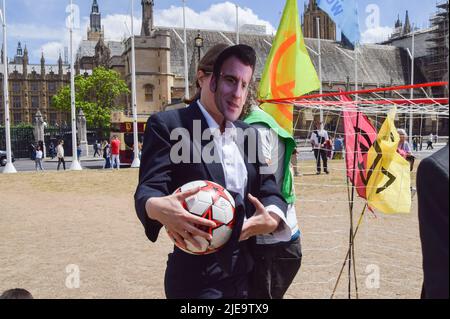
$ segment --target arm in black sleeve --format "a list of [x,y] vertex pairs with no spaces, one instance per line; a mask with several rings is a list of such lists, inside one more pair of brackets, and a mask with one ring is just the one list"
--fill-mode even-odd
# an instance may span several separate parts
[[168,129],[158,115],[154,115],[149,118],[144,135],[144,140],[141,159],[141,163],[139,171],[139,182],[134,196],[135,200],[135,208],[138,216],[145,229],[146,236],[153,242],[157,240],[159,232],[162,226],[158,221],[150,219],[147,214],[146,207],[147,200],[153,197],[161,197],[169,195],[169,187],[168,185],[171,181],[171,168],[170,151],[171,147],[170,140],[170,134]]

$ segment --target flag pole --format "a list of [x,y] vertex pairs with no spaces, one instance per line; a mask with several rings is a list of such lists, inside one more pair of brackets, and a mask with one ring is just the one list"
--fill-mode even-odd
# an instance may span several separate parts
[[189,87],[188,68],[187,49],[187,42],[186,27],[186,23],[185,4],[186,0],[182,0],[183,2],[183,19],[184,39],[184,65],[185,85],[185,98],[188,99],[189,97]]
[[[322,66],[321,49],[321,45],[320,26],[320,19],[318,16],[316,19],[317,32],[318,48],[319,69],[320,92],[320,96],[321,95],[323,94],[322,75]],[[320,115],[321,129],[323,129],[324,123],[323,124],[324,116],[322,106],[320,106]],[[322,99],[324,98],[320,97],[320,101],[324,100]]]
[[[347,252],[346,257],[345,255],[344,261],[337,279],[331,296],[330,299],[333,299],[342,275],[350,253],[350,249],[348,249]],[[353,236],[353,240],[355,239],[362,221],[364,215],[367,207],[367,203],[366,203],[359,218],[358,223]],[[347,178],[347,182],[348,184],[348,180]]]
[[240,40],[239,25],[239,8],[238,4],[235,4],[236,8],[236,44],[239,44]]
[[70,28],[69,26],[70,34],[70,78],[71,82],[70,86],[71,90],[71,110],[72,132],[72,161],[71,165],[70,170],[78,171],[83,170],[81,166],[78,159],[77,148],[77,138],[76,133],[77,129],[76,124],[76,113],[75,90],[75,78],[74,69],[73,46],[73,36],[74,18],[75,20],[73,2],[74,1],[70,0],[71,13],[70,20]]
[[5,0],[3,0],[2,16],[3,32],[3,61],[4,79],[3,83],[4,95],[5,123],[5,134],[6,142],[7,162],[4,168],[3,173],[18,173],[14,166],[12,162],[11,140],[10,135],[10,125],[9,102],[9,96],[8,73],[7,48],[7,36],[6,13],[6,9]]
[[[415,57],[415,26],[413,23],[412,28],[412,50],[411,55],[412,53],[411,60],[411,85],[414,85],[414,79],[415,67],[414,63]],[[412,144],[412,138],[413,130],[412,125],[413,127],[413,118],[412,105],[410,106],[409,127],[409,143]],[[410,100],[413,100],[414,96],[414,90],[412,87],[410,90]]]
[[134,157],[133,161],[131,165],[132,168],[140,168],[139,149],[138,131],[137,114],[136,87],[136,74],[135,51],[135,47],[134,24],[134,0],[130,0],[131,2],[131,64],[132,74],[131,78],[132,80],[132,102],[133,124],[133,143]]
[[[350,210],[350,222],[349,239],[348,270],[348,298],[351,299],[351,268],[353,255],[354,251],[353,246],[353,217],[354,195],[355,186],[352,182],[352,189],[350,202],[349,206]],[[352,181],[355,181],[356,167],[356,155],[359,137],[359,122],[360,114],[358,110],[356,113],[357,118],[356,121],[356,136],[354,144],[354,149],[352,170]]]

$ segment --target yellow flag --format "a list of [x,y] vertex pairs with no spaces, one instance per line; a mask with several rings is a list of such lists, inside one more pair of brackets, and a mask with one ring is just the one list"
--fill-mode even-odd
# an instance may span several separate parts
[[400,138],[394,123],[396,109],[390,111],[378,134],[376,141],[370,149],[368,154],[367,171],[367,179],[368,177],[366,192],[369,206],[377,209],[387,214],[402,213],[409,213],[411,208],[410,171],[410,164],[397,151]]
[[[263,100],[283,98],[290,98],[303,95],[319,89],[320,83],[315,69],[312,63],[306,48],[299,20],[298,11],[297,0],[287,0],[281,21],[270,52],[266,62],[264,72],[260,83],[259,92],[259,98]],[[293,105],[267,104],[260,105],[262,109],[268,113],[287,131],[292,135],[293,129]]]

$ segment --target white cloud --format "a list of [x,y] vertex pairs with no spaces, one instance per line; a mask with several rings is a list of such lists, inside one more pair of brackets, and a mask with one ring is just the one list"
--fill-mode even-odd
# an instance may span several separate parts
[[[206,11],[197,12],[186,6],[186,28],[193,28],[228,31],[234,31],[236,27],[236,8],[234,4],[229,1],[211,5]],[[172,6],[168,9],[160,10],[156,10],[155,15],[155,24],[158,26],[173,27],[183,27],[183,8],[181,7]],[[266,26],[266,31],[269,35],[275,32],[275,28],[267,21],[261,19],[249,8],[243,8],[239,7],[239,25],[249,24],[264,25]]]
[[[102,19],[102,24],[104,28],[105,34],[105,39],[111,41],[121,41],[125,36],[125,38],[129,37],[131,26],[131,21],[130,16],[121,14],[116,14],[112,15],[108,15]],[[133,22],[134,24],[134,34],[140,34],[141,22],[142,20],[135,17]]]
[[[43,51],[47,63],[55,63],[59,56],[60,52],[64,53],[64,47],[69,47],[69,33],[65,26],[60,28],[52,28],[42,25],[17,24],[9,26],[9,36],[20,39],[24,42],[31,40],[42,40],[46,42],[37,49],[31,51],[31,59],[38,62]],[[206,10],[197,12],[186,6],[186,24],[187,28],[229,31],[234,31],[236,22],[236,6],[232,3],[228,1],[212,5]],[[120,41],[125,37],[129,36],[131,25],[130,16],[122,14],[110,14],[102,17],[102,24],[104,28],[105,36],[105,40],[110,41]],[[155,10],[155,26],[174,27],[183,27],[183,21],[182,17],[183,11],[183,7],[172,6],[168,9],[160,10]],[[265,25],[267,34],[275,33],[276,29],[267,21],[261,19],[249,8],[239,7],[239,23],[241,26],[245,24]],[[80,42],[84,39],[86,39],[87,29],[89,25],[89,16],[81,17],[81,27],[73,32],[74,41],[74,51],[76,52]],[[141,18],[134,17],[134,33],[138,35],[141,30]]]
[[388,40],[389,36],[393,33],[393,29],[392,27],[384,26],[378,26],[380,27],[371,28],[362,33],[362,35],[361,39],[362,43],[379,43]]

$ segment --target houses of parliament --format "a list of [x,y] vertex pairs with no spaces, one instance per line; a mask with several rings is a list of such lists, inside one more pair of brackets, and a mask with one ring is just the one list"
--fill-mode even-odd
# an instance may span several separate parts
[[[183,44],[177,36],[184,33],[181,28],[159,27],[154,24],[154,0],[141,0],[142,19],[141,32],[135,38],[137,105],[140,116],[147,117],[153,113],[165,110],[168,106],[181,102],[184,96],[184,55]],[[28,64],[28,51],[19,42],[16,57],[9,63],[10,81],[10,111],[13,124],[31,122],[38,108],[50,125],[69,123],[70,115],[53,109],[51,103],[52,97],[63,86],[68,84],[70,79],[69,66],[63,62],[61,57],[56,65],[45,64],[44,52],[39,65]],[[336,41],[336,25],[317,5],[316,0],[305,0],[302,27],[307,47],[314,65],[318,68],[318,57],[312,51],[318,52],[316,19],[320,18],[320,30],[322,61],[322,80],[324,93],[350,89],[355,85],[354,62],[348,57],[353,55],[353,51],[340,41]],[[408,41],[411,37],[409,18],[407,14],[404,24],[398,19],[394,33],[385,44],[365,44],[360,47],[360,55],[358,69],[358,83],[360,88],[367,89],[409,84],[411,69],[406,50]],[[77,51],[75,65],[75,73],[89,75],[95,67],[102,66],[117,71],[131,89],[131,38],[121,41],[108,41],[104,36],[104,29],[101,18],[100,1],[93,0],[90,16],[90,22],[85,39],[81,42]],[[232,32],[209,30],[187,29],[188,69],[191,91],[194,90],[193,81],[199,58],[217,43],[236,43],[236,34]],[[268,35],[264,26],[244,25],[240,27],[239,42],[253,47],[257,53],[256,80],[260,80],[274,35]],[[430,39],[436,31],[435,27],[417,32],[416,45],[423,50],[416,55],[415,83],[423,83],[428,81],[428,77],[426,60],[432,50],[433,43]],[[126,112],[131,112],[131,96],[125,96],[117,101],[125,107]],[[306,125],[313,119],[304,113],[297,122],[299,126]],[[445,120],[441,132],[448,131],[448,120]],[[434,78],[448,76],[444,70],[442,75],[434,74]],[[431,118],[424,127],[431,127],[433,123]],[[0,110],[0,119],[2,124],[5,116]],[[202,46],[194,45],[200,37]],[[449,93],[447,92],[436,92],[436,96]],[[446,25],[448,38],[448,16]],[[448,3],[444,10],[448,12]],[[336,121],[332,117],[328,121]],[[448,58],[448,46],[446,53]]]

